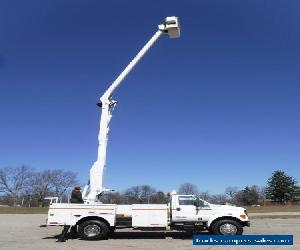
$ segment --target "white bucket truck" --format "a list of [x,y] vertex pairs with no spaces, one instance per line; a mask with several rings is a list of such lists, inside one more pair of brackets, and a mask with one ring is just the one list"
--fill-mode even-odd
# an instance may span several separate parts
[[210,204],[192,195],[179,195],[172,191],[168,204],[139,204],[127,205],[105,204],[76,204],[54,203],[49,208],[47,226],[64,226],[66,225],[75,227],[79,237],[86,240],[96,240],[107,239],[114,230],[120,228],[131,228],[145,230],[177,230],[191,232],[196,232],[208,230],[213,234],[220,234],[227,235],[242,234],[244,226],[250,226],[247,212],[244,208],[225,205],[218,205]]
[[98,158],[91,168],[90,173],[90,182],[85,187],[83,191],[84,204],[60,203],[51,203],[49,209],[47,223],[48,226],[63,226],[66,228],[70,227],[77,232],[80,238],[88,240],[94,240],[107,239],[112,232],[118,228],[130,227],[137,229],[143,229],[182,230],[192,232],[207,230],[214,234],[242,234],[243,230],[243,226],[250,226],[247,211],[243,208],[225,205],[214,205],[204,201],[192,195],[180,195],[173,191],[170,195],[168,204],[138,204],[128,205],[102,204],[99,200],[100,196],[105,192],[111,190],[103,187],[103,172],[106,160],[106,152],[110,122],[112,114],[117,102],[112,99],[112,94],[122,81],[155,42],[162,34],[167,34],[172,38],[176,38],[180,36],[180,29],[177,17],[167,17],[164,23],[158,26],[158,30],[101,97],[98,106],[101,106],[101,114],[99,135]]

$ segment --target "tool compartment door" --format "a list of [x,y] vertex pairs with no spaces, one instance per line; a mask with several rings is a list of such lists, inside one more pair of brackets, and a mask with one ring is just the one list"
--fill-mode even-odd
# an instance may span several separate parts
[[168,223],[168,209],[167,205],[161,204],[133,204],[132,207],[132,226],[135,227],[167,227]]
[[51,205],[50,205],[48,213],[47,225],[50,226],[72,225],[71,224],[72,210],[68,208],[62,206],[62,203],[55,203]]

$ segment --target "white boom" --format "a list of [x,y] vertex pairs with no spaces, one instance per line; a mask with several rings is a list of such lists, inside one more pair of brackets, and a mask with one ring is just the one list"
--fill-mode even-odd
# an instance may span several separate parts
[[123,71],[117,78],[110,86],[102,96],[98,105],[102,108],[100,123],[100,127],[98,139],[98,156],[96,161],[93,165],[90,170],[90,181],[88,185],[86,185],[83,191],[83,197],[86,203],[90,203],[97,202],[98,198],[98,195],[107,190],[103,186],[103,181],[104,169],[106,161],[106,153],[108,138],[110,121],[112,117],[112,113],[117,103],[117,102],[112,99],[112,94],[121,83],[124,79],[151,47],[158,39],[162,34],[166,33],[172,38],[176,38],[180,36],[180,29],[179,25],[178,18],[173,16],[174,17],[167,17],[164,23],[158,26],[158,30],[153,36],[140,51]]

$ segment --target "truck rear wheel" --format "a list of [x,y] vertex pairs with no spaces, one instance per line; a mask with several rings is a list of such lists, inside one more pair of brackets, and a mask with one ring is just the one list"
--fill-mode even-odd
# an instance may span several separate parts
[[228,220],[221,220],[217,221],[211,226],[211,230],[210,230],[213,234],[222,235],[240,235],[243,233],[243,229],[242,225],[238,222],[234,220],[230,220],[226,219]]
[[109,228],[107,224],[101,221],[95,220],[88,220],[79,225],[79,229],[78,232],[81,238],[85,240],[101,240],[108,239],[109,232],[110,232]]

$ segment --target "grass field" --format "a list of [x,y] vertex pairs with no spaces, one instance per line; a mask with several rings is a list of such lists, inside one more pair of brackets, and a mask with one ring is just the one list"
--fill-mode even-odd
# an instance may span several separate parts
[[45,208],[36,207],[32,208],[22,207],[0,207],[0,214],[46,214],[48,210],[49,209],[45,207]]
[[278,206],[270,206],[252,207],[246,207],[249,213],[262,213],[279,212],[300,212],[300,205],[290,205],[282,206],[276,205]]

